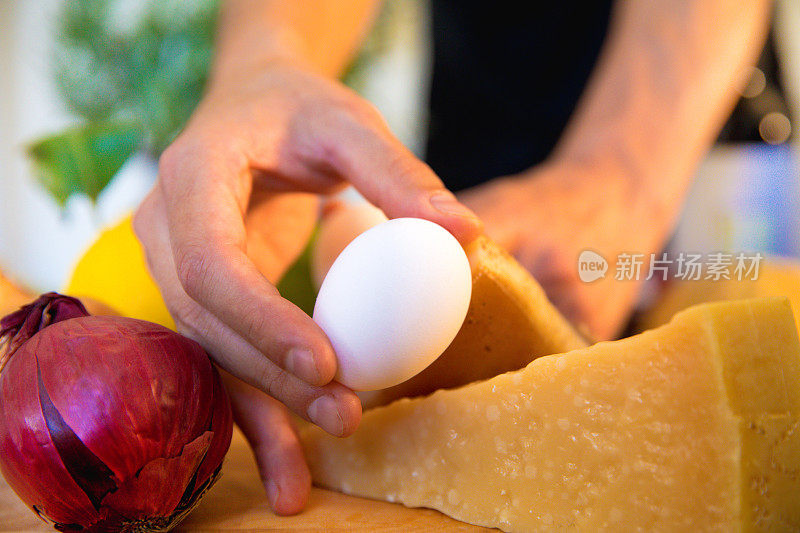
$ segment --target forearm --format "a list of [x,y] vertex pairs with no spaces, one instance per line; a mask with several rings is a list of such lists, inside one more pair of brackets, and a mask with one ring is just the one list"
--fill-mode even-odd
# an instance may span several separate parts
[[212,83],[230,76],[237,76],[244,72],[256,72],[266,64],[277,59],[294,63],[329,77],[338,77],[353,57],[372,22],[379,3],[374,0],[225,0],[221,9],[212,79]]
[[700,159],[709,148],[736,101],[746,67],[754,62],[763,44],[768,26],[770,2],[766,0],[743,2],[736,0],[643,0],[618,2],[607,42],[588,87],[553,157],[602,165],[625,180],[625,192],[647,200],[636,202],[664,224],[663,232],[669,231]]

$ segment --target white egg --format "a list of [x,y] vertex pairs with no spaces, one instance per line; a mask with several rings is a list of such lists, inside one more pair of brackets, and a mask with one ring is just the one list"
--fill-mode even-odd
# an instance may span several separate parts
[[464,249],[449,232],[433,222],[414,218],[401,218],[388,221],[371,228],[354,239],[335,260],[323,282],[316,301],[313,318],[328,336],[337,355],[338,367],[336,380],[355,390],[376,390],[396,385],[418,374],[442,354],[460,329],[468,309],[471,295],[471,271]]

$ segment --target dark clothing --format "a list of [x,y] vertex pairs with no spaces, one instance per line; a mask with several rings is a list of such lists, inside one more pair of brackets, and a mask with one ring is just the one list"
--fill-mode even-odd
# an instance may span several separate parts
[[[456,191],[476,185],[496,177],[520,172],[544,160],[557,142],[582,92],[598,56],[610,23],[612,1],[578,2],[568,0],[552,3],[523,0],[512,1],[432,0],[434,57],[430,105],[430,121],[426,160],[450,189]],[[740,100],[719,137],[719,142],[763,142],[759,123],[770,111],[790,115],[781,82],[780,67],[773,40],[769,38],[757,65],[767,78],[761,94]]]
[[575,106],[595,63],[608,28],[612,1],[550,3],[529,1],[433,0],[433,37],[434,55],[430,107],[430,121],[426,160],[450,190],[457,191],[486,181],[495,177],[519,172],[544,160],[555,145]]

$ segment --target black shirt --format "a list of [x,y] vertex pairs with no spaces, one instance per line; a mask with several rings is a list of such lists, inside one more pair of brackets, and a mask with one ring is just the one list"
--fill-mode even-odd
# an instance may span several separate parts
[[[434,56],[430,106],[430,118],[426,160],[450,189],[456,191],[479,184],[496,177],[520,172],[544,160],[557,142],[581,94],[595,64],[609,27],[613,0],[590,2],[563,1],[555,3],[521,0],[516,1],[432,0]],[[773,38],[769,37],[757,65],[767,79],[759,95],[741,98],[718,138],[718,142],[764,142],[760,122],[768,113],[777,112],[790,116],[781,81],[780,63]]]
[[495,177],[519,172],[543,160],[555,145],[570,116],[594,66],[608,28],[612,1],[554,3],[530,1],[433,0],[433,38],[434,54],[430,106],[430,118],[426,160],[451,190],[457,191],[486,181]]

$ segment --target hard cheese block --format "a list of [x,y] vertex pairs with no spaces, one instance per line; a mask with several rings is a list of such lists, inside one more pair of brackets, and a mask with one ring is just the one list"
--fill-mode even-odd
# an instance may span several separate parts
[[800,330],[800,262],[788,258],[766,257],[760,265],[756,280],[746,277],[742,279],[698,280],[672,280],[666,284],[654,304],[638,318],[637,324],[639,331],[666,324],[674,314],[690,306],[713,301],[775,296],[784,296],[789,298],[795,312],[796,322]]
[[541,287],[517,261],[493,241],[483,237],[478,239],[466,249],[471,265],[473,286],[470,306],[463,325],[456,337],[444,353],[424,371],[404,383],[382,391],[360,394],[364,408],[382,405],[398,398],[425,395],[442,388],[450,388],[489,378],[508,371],[520,369],[539,356],[560,353],[586,346],[586,342],[550,302]]
[[441,390],[425,398],[401,400],[365,413],[359,430],[347,439],[335,439],[314,428],[307,428],[302,435],[315,483],[351,494],[437,509],[465,522],[519,532],[560,528],[589,530],[800,530],[800,348],[788,300],[774,298],[708,304],[685,310],[665,326],[622,340],[537,359],[523,369],[454,390]]

